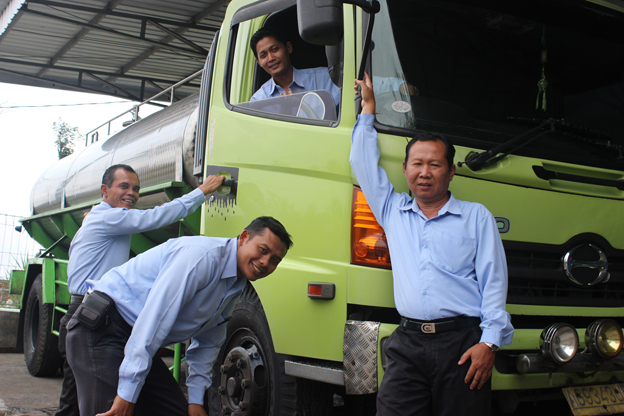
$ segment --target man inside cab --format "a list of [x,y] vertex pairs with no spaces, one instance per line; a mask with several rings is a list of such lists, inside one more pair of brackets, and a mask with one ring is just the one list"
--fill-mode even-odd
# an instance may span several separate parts
[[336,105],[339,105],[340,97],[340,89],[332,82],[327,67],[300,69],[293,67],[290,58],[293,48],[291,42],[284,38],[282,34],[270,27],[263,27],[254,34],[249,43],[257,62],[271,77],[252,97],[250,102],[275,97],[316,90],[326,90],[330,92]]

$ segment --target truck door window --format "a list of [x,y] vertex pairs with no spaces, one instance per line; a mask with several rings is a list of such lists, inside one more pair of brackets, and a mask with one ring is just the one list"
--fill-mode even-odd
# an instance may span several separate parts
[[[297,25],[296,7],[292,6],[281,10],[236,23],[232,28],[232,35],[230,40],[229,61],[226,94],[228,107],[232,110],[257,116],[293,122],[333,126],[338,125],[342,78],[341,70],[334,70],[342,67],[342,53],[341,46],[329,48],[323,46],[308,44],[300,38]],[[259,65],[250,47],[250,40],[254,33],[261,28],[268,28],[273,34],[276,29],[281,38],[289,42],[292,52],[286,56],[293,68],[293,94],[281,95],[282,89],[275,86],[268,72]]]

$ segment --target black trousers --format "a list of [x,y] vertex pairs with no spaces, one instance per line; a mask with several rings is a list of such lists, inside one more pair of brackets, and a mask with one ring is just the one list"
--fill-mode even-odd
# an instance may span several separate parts
[[461,366],[457,364],[463,354],[471,347],[480,342],[481,330],[478,324],[451,331],[433,334],[426,334],[420,331],[407,329],[400,327],[392,334],[386,344],[388,364],[377,398],[377,416],[408,416],[413,415],[426,416],[490,415],[491,381],[487,382],[480,390],[470,390],[469,384],[465,384],[464,380],[471,364],[470,360]]
[[[111,407],[116,396],[119,376],[119,368],[124,358],[124,349],[133,329],[121,316],[114,306],[110,309],[108,322],[96,330],[91,330],[79,323],[75,316],[68,322],[67,347],[67,358],[75,376],[77,386],[78,400],[81,416],[91,416],[107,412]],[[188,403],[178,384],[165,364],[160,357],[156,356],[152,360],[152,364],[135,406],[134,415],[139,415],[188,416]]]
[[59,406],[54,416],[79,416],[78,400],[77,396],[76,383],[73,373],[66,358],[66,346],[67,324],[81,303],[80,301],[75,301],[70,304],[64,317],[61,319],[59,331],[59,342],[58,346],[61,357],[63,361],[63,378],[62,389],[59,401]]

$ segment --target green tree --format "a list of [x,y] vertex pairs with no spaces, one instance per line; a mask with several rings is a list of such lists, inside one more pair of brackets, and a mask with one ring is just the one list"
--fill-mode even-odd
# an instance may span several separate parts
[[75,139],[80,135],[78,127],[72,127],[67,123],[63,121],[59,118],[59,122],[53,122],[52,129],[56,132],[57,136],[55,143],[57,149],[59,160],[74,153]]

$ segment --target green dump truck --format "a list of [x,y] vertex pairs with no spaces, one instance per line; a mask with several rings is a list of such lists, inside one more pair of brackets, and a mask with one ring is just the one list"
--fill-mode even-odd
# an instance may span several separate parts
[[[620,411],[624,406],[624,356],[621,352],[624,297],[624,10],[618,2],[573,0],[507,1],[380,0],[379,4],[362,2],[273,0],[232,0],[205,64],[201,92],[138,122],[106,140],[95,141],[78,154],[61,160],[44,173],[32,189],[32,216],[22,221],[28,232],[48,250],[12,279],[12,291],[22,293],[21,324],[26,360],[32,375],[56,373],[59,362],[55,346],[59,320],[68,304],[66,267],[68,247],[86,212],[100,200],[99,185],[103,170],[112,163],[128,163],[137,170],[142,186],[139,209],[162,204],[191,189],[207,174],[222,173],[234,182],[216,191],[195,215],[164,229],[133,236],[131,249],[135,254],[178,235],[234,236],[255,217],[268,214],[279,219],[294,237],[295,245],[272,277],[248,286],[228,324],[228,335],[215,367],[207,404],[212,414],[272,415],[309,411],[327,415],[335,392],[355,406],[369,402],[378,388],[385,368],[384,343],[400,321],[393,302],[392,267],[383,230],[376,222],[352,174],[349,163],[350,137],[359,109],[352,82],[365,71],[372,75],[377,99],[376,121],[382,165],[398,192],[408,192],[401,165],[407,140],[416,133],[429,132],[447,137],[455,144],[457,172],[450,188],[457,198],[483,203],[496,218],[506,252],[509,271],[508,311],[516,330],[512,343],[498,352],[492,384],[497,408],[510,413],[522,401],[565,396],[575,412]],[[342,97],[336,106],[323,90],[249,103],[250,97],[267,79],[248,46],[251,35],[265,25],[279,26],[293,43],[292,63],[298,68],[326,66]]]

